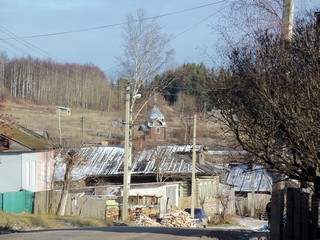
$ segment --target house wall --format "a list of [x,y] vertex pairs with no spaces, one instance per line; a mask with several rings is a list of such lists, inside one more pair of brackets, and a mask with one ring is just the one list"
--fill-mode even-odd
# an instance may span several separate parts
[[[158,141],[162,141],[166,140],[166,128],[164,127],[151,127],[149,130],[148,134],[145,137],[145,139],[151,141],[149,140]],[[157,132],[158,131],[160,132]]]
[[1,153],[0,154],[0,192],[4,193],[5,192],[13,192],[20,191],[22,188],[22,174],[21,176],[22,168],[22,158],[21,154]]
[[40,152],[39,161],[39,165],[38,163],[39,170],[40,170],[38,174],[39,184],[37,192],[38,191],[44,191],[51,190],[53,186],[54,168],[54,151],[52,150],[50,151],[44,152]]
[[27,190],[33,192],[49,190],[51,189],[52,184],[53,169],[54,165],[53,151],[48,151],[46,152],[38,152],[16,153],[0,153],[0,192],[14,192],[22,190]]

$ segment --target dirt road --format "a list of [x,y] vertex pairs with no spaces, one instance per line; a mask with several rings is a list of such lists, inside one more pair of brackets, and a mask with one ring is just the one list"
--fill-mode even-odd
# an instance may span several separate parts
[[4,235],[1,236],[1,240],[29,240],[33,239],[42,240],[100,240],[108,239],[113,240],[142,240],[146,239],[157,240],[194,240],[198,239],[207,240],[233,240],[266,239],[267,232],[259,232],[250,230],[230,229],[225,230],[221,229],[205,229],[179,228],[157,227],[138,227],[119,226],[115,227],[87,228],[68,229],[49,230],[15,233]]

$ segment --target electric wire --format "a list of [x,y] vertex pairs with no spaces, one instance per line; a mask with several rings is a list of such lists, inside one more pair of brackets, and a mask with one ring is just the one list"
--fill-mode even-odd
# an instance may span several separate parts
[[[23,39],[19,39],[14,33],[5,28],[0,26],[0,32],[2,32],[8,36],[13,37],[14,37],[14,40],[31,50],[39,54],[44,57],[48,57],[56,59],[62,62],[64,62],[63,60],[43,50]],[[30,53],[25,51],[25,50],[20,48],[8,41],[2,39],[3,42],[15,49],[27,55],[30,55]],[[70,75],[65,70],[60,68],[57,61],[57,64],[54,65],[55,70],[65,74],[65,76],[66,76]],[[43,69],[45,69],[51,72],[53,72],[53,70],[45,67],[41,64],[36,63],[32,62],[33,65],[36,65]],[[67,78],[73,82],[76,82],[77,80],[70,77]],[[89,72],[92,78],[93,76],[97,74],[90,71]],[[69,68],[68,65],[67,68]]]
[[[111,24],[100,26],[87,28],[74,30],[65,31],[52,33],[38,34],[34,35],[22,36],[17,37],[19,38],[32,38],[45,37],[57,35],[61,35],[75,33],[89,31],[96,30],[113,27],[124,25],[131,23],[137,22],[142,20],[143,21],[165,17],[182,13],[195,10],[198,9],[207,7],[225,2],[229,1],[227,0],[221,0],[216,2],[215,2],[195,7],[183,10],[162,14],[156,16],[148,17],[139,20],[134,20],[130,22],[123,22]],[[8,39],[3,39],[6,40],[10,40],[15,38],[6,38]],[[2,39],[0,39],[0,40],[4,40]]]
[[[219,13],[225,9],[230,6],[230,3],[218,10],[196,23],[184,30],[170,38],[168,41],[169,42],[177,38],[185,33],[189,31],[206,21],[211,18],[218,13]],[[112,70],[121,66],[121,64],[114,66],[103,71],[104,72],[106,72]],[[226,1],[220,1],[223,2],[228,2]]]
[[[56,59],[63,62],[64,61],[43,50],[35,46],[24,40],[22,39],[27,38],[45,36],[50,36],[60,34],[74,33],[76,32],[94,30],[103,28],[116,26],[124,24],[128,24],[128,22],[123,22],[125,23],[120,23],[90,28],[63,32],[55,33],[43,34],[30,36],[20,37],[14,34],[8,30],[3,27],[0,27],[2,29],[1,31],[5,33],[8,37],[9,38],[0,38],[0,40],[1,40],[13,48],[25,54],[29,54],[27,52],[20,48],[16,47],[11,43],[8,42],[8,40],[14,40],[42,56],[47,57],[46,54],[47,55]],[[224,2],[228,1],[226,0],[222,0],[220,1],[190,8],[169,13],[162,14],[157,16],[149,17],[142,19],[143,21],[151,19],[159,18],[163,17],[177,14],[198,9],[211,6],[214,5]],[[196,24],[185,30],[177,35],[175,35],[172,39],[176,38],[186,32],[190,30],[200,24],[214,15],[215,14],[211,14],[210,16],[202,20]],[[110,68],[101,72],[105,73],[113,69],[117,68],[121,66],[121,64],[118,65]],[[136,20],[132,22],[135,22],[139,20]]]

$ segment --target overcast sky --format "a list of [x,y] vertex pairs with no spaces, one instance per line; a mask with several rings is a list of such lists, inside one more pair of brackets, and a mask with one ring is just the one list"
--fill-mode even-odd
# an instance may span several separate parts
[[[123,0],[0,0],[1,9],[0,20],[0,51],[5,51],[10,57],[30,55],[39,58],[49,58],[62,63],[66,62],[83,64],[92,63],[110,76],[118,64],[116,58],[121,55],[122,51],[121,45],[122,41],[121,37],[126,15],[130,14],[134,15],[140,7],[145,9],[148,17],[165,15],[156,20],[163,29],[163,33],[176,36],[171,42],[171,46],[176,52],[175,63],[179,65],[188,62],[198,63],[207,61],[203,55],[204,49],[209,54],[215,54],[215,44],[218,38],[218,33],[211,28],[220,18],[222,13],[229,5],[231,0]],[[311,8],[320,7],[319,0],[299,0],[308,2]],[[14,39],[16,36],[29,38]]]

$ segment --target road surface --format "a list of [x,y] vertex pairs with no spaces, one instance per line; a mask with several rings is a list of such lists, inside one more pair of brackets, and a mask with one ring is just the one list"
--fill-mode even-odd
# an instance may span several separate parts
[[233,240],[266,239],[267,233],[265,232],[260,232],[249,230],[226,229],[228,230],[220,229],[215,229],[179,228],[157,227],[140,227],[118,226],[114,226],[112,227],[88,228],[58,229],[56,230],[44,230],[24,232],[5,234],[0,237],[1,240],[30,240],[34,239],[41,240],[105,240],[142,240],[146,239],[151,240],[194,240],[198,239],[205,240]]

